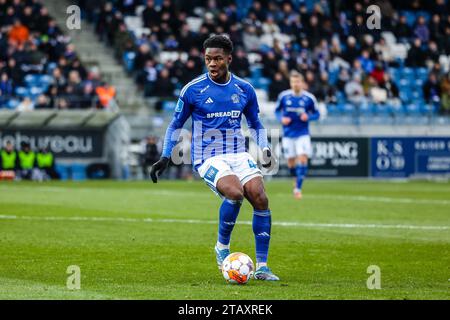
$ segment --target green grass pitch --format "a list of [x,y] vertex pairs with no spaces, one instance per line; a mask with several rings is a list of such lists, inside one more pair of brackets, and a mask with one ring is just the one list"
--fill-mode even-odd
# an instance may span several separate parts
[[[393,182],[361,180],[311,180],[306,180],[303,200],[298,202],[291,195],[292,181],[271,181],[266,183],[273,220],[269,265],[283,280],[274,284],[252,280],[246,285],[239,286],[226,284],[216,265],[213,247],[216,240],[219,199],[202,182],[164,181],[155,185],[150,182],[116,182],[110,181],[27,183],[0,183],[0,299],[450,299],[450,184],[427,182]],[[252,209],[245,201],[232,236],[232,251],[242,251],[254,258],[254,240],[251,225]],[[69,290],[66,286],[69,265],[78,265],[81,271],[81,290]],[[366,269],[372,265],[380,266],[381,274],[381,290],[368,290],[366,283],[370,275]]]

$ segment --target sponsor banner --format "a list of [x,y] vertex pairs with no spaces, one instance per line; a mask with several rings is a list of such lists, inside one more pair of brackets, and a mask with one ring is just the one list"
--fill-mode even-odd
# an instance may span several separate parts
[[368,160],[369,146],[368,138],[335,137],[331,138],[312,137],[312,155],[309,162],[308,176],[323,177],[367,177],[369,164]]
[[6,141],[11,141],[18,150],[22,142],[26,142],[30,143],[32,149],[36,151],[40,148],[48,146],[57,158],[97,158],[102,156],[103,150],[103,131],[95,130],[30,130],[26,129],[12,130],[0,130],[0,146],[3,147]]
[[450,174],[450,138],[446,137],[421,137],[393,138],[375,137],[371,139],[371,177],[404,178],[413,175]]

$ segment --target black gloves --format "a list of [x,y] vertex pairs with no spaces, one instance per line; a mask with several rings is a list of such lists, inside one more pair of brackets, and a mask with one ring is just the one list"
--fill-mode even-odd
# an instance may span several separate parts
[[167,167],[169,163],[169,158],[165,157],[161,157],[160,160],[153,164],[150,171],[150,176],[153,182],[153,183],[157,183],[158,179],[158,178],[164,171]]

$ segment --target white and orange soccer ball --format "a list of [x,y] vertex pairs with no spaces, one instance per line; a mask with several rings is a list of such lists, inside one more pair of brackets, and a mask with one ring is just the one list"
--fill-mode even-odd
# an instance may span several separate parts
[[245,284],[253,277],[254,271],[254,265],[252,260],[246,253],[236,252],[232,253],[226,257],[222,264],[222,273],[225,279],[228,283],[237,284]]

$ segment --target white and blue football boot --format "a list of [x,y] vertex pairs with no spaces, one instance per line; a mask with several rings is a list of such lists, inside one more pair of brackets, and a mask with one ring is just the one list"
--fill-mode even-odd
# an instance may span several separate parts
[[274,281],[278,281],[281,279],[273,273],[270,269],[270,268],[266,266],[262,266],[257,269],[254,275],[254,278],[257,280]]

